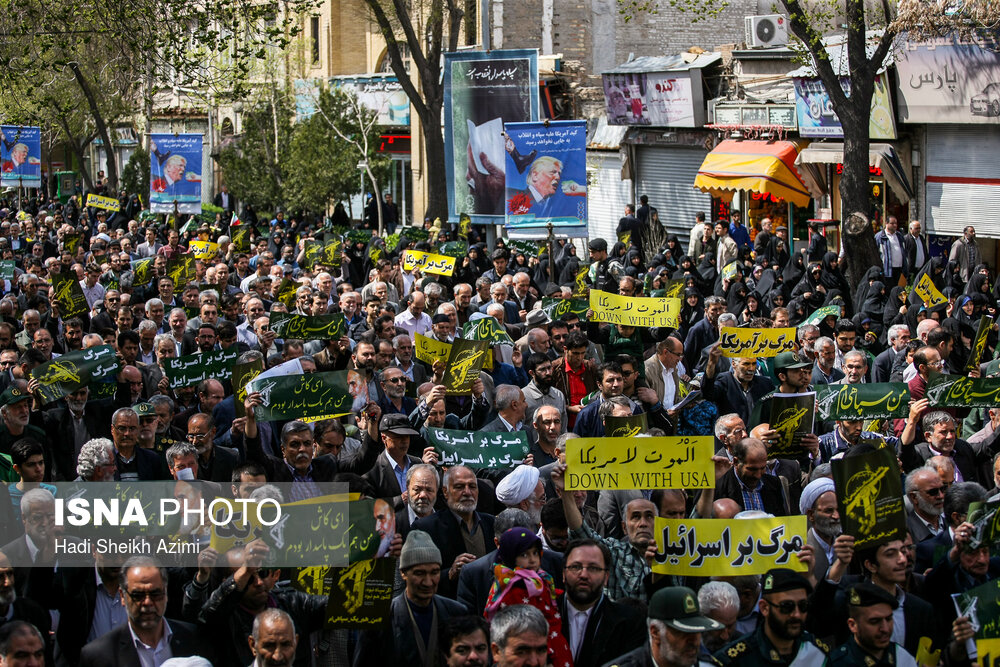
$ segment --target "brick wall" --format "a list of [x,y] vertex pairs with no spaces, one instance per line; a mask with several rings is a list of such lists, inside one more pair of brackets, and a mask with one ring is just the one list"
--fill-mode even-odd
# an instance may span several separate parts
[[[709,51],[720,45],[744,41],[744,16],[771,12],[766,0],[733,0],[717,17],[694,22],[692,13],[676,11],[662,2],[656,14],[641,14],[626,22],[619,10],[617,0],[554,0],[552,27],[553,52],[563,56],[563,62],[574,66],[565,68],[571,77],[577,99],[576,106],[582,117],[588,117],[601,112],[603,101],[595,105],[592,93],[601,85],[600,74],[626,61],[631,53],[637,56],[658,56],[675,54],[696,46]],[[540,48],[542,43],[542,0],[504,0],[503,5],[503,48]]]

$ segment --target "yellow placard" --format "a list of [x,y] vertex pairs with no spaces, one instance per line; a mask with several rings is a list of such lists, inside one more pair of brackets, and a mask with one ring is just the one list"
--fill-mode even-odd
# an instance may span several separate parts
[[189,242],[189,249],[194,255],[196,259],[204,260],[213,258],[217,253],[219,246],[217,243],[197,240],[193,240]]
[[618,295],[591,289],[589,297],[590,308],[593,312],[592,321],[604,322],[637,327],[668,327],[675,328],[679,326],[679,316],[681,308],[681,299],[675,298],[631,297]]
[[115,212],[120,211],[120,201],[112,197],[101,196],[93,194],[88,194],[85,206],[97,208]]
[[946,303],[948,300],[935,286],[928,273],[924,273],[914,286],[913,290],[921,299],[927,308],[931,308]]
[[720,333],[720,346],[724,357],[774,357],[781,352],[794,349],[796,338],[796,331],[795,327],[782,328],[752,329],[729,327],[724,327]]
[[796,555],[806,543],[807,521],[805,515],[777,518],[743,519],[656,519],[655,530],[657,552],[652,564],[652,572],[683,576],[728,576],[764,574],[771,569],[779,567],[805,572],[808,568]]
[[621,437],[575,438],[566,442],[566,488],[572,490],[693,489],[715,488],[714,465],[712,459],[714,438],[707,436],[689,437],[676,437],[625,438]]
[[413,250],[406,250],[403,255],[403,267],[404,271],[410,271],[414,269],[421,269],[423,272],[446,276],[452,276],[455,266],[455,259],[449,256]]
[[[419,360],[433,366],[434,362],[438,360],[447,362],[451,351],[451,344],[419,334],[415,334],[414,351],[415,357]],[[493,355],[489,354],[483,366],[484,370],[493,370]]]
[[451,347],[450,343],[440,341],[418,333],[415,336],[414,352],[417,359],[431,365],[438,360],[446,361],[450,353]]

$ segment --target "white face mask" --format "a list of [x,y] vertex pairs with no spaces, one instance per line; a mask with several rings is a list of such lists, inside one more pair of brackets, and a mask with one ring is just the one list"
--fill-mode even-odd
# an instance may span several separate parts
[[195,479],[192,468],[185,468],[176,472],[176,478],[179,480],[188,481],[192,481]]

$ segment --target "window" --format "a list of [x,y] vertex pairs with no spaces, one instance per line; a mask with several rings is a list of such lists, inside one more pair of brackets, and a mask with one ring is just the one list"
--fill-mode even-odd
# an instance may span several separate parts
[[320,59],[320,16],[312,16],[310,21],[311,25],[310,29],[311,49],[311,61],[314,65],[319,63]]

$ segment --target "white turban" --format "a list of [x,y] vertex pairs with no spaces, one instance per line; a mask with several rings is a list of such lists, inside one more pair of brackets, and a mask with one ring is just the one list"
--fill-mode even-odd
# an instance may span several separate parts
[[192,656],[190,657],[185,657],[171,658],[162,663],[162,667],[212,667],[210,662],[205,658],[198,656]]
[[539,470],[533,466],[525,465],[519,465],[496,486],[496,497],[503,504],[509,506],[515,506],[531,496],[534,492],[539,480]]
[[820,496],[829,491],[835,491],[835,486],[833,480],[827,477],[821,477],[809,483],[804,489],[800,497],[800,501],[799,506],[801,514],[806,514],[807,510],[811,509]]

